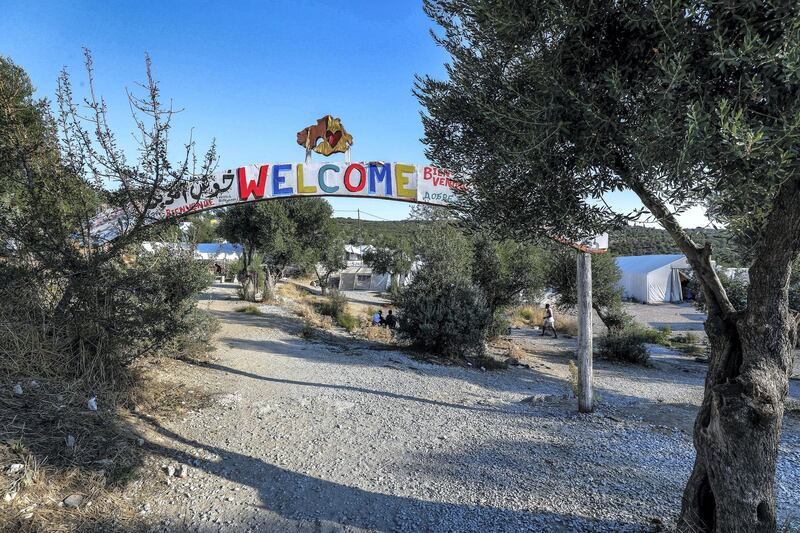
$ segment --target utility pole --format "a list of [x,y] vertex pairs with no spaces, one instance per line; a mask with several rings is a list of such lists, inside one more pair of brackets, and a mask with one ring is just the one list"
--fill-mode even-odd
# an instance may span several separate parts
[[359,245],[363,245],[364,241],[363,236],[363,231],[361,226],[360,209],[360,207],[357,211],[358,224],[357,225],[358,229],[358,233]]
[[593,412],[593,362],[592,329],[592,287],[591,254],[583,251],[579,251],[577,259],[578,336],[578,350],[577,354],[579,374],[578,378],[579,391],[578,400],[580,412],[584,413]]

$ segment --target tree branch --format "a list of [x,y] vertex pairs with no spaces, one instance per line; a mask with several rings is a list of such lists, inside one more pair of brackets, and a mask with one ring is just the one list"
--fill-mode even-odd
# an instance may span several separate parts
[[654,193],[648,189],[641,180],[632,177],[626,173],[620,173],[629,186],[637,195],[645,206],[658,220],[663,227],[673,238],[685,255],[694,272],[700,279],[708,303],[709,315],[715,315],[725,317],[735,312],[735,308],[731,303],[717,274],[711,263],[710,257],[712,252],[711,246],[708,242],[703,246],[698,246],[684,229],[680,225],[663,201]]

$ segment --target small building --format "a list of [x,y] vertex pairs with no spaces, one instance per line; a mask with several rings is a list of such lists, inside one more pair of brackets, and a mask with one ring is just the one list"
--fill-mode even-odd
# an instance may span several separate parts
[[615,259],[621,273],[620,285],[623,290],[623,297],[646,303],[683,302],[686,294],[686,287],[691,277],[691,269],[684,255],[669,255],[620,256]]

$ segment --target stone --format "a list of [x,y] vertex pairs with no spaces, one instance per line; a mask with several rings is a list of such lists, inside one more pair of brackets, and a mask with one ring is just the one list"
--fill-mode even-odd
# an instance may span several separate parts
[[83,504],[84,500],[84,496],[77,494],[72,494],[63,500],[64,506],[70,508],[79,508]]
[[187,465],[183,464],[181,466],[180,464],[179,476],[180,478],[184,478],[188,477],[188,469]]
[[175,474],[175,470],[174,466],[170,465],[169,464],[166,468],[166,472],[168,477],[173,477]]
[[66,444],[67,448],[74,448],[76,441],[74,436],[70,435],[68,435],[65,439]]
[[10,476],[18,473],[23,471],[24,469],[24,465],[20,463],[14,463],[9,465],[6,469],[6,474]]
[[143,438],[137,438],[137,442],[136,440],[138,446],[143,446],[145,441],[144,440]]
[[14,385],[13,389],[13,393],[16,395],[21,395],[23,394],[23,390],[20,383],[18,383]]

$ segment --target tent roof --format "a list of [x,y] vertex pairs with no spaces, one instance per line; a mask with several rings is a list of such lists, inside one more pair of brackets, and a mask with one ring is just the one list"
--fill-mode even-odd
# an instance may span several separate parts
[[356,245],[346,244],[345,247],[345,251],[348,253],[363,255],[366,251],[370,250],[374,247],[370,245]]
[[685,256],[680,254],[668,254],[664,255],[621,256],[616,258],[616,262],[621,271],[631,273],[647,273],[675,262],[680,261],[685,262]]
[[197,243],[196,248],[197,252],[215,254],[239,254],[243,253],[243,246],[241,245],[229,243]]
[[374,273],[370,267],[360,266],[354,266],[352,267],[348,267],[341,271],[341,274],[361,274],[365,275]]

